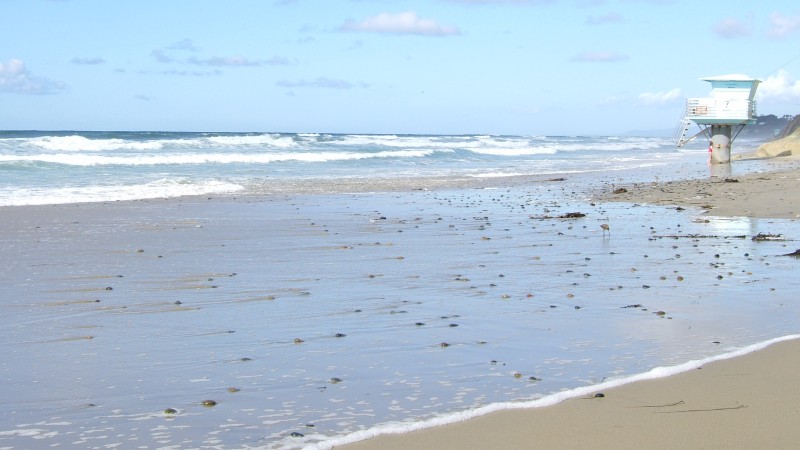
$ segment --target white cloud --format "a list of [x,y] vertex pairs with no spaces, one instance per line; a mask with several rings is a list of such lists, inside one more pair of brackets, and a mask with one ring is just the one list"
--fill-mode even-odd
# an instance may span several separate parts
[[800,81],[796,80],[786,71],[782,69],[773,76],[768,77],[759,84],[757,91],[757,99],[762,100],[781,102],[800,101]]
[[76,57],[69,61],[73,64],[84,65],[95,65],[104,64],[106,61],[102,58],[98,57],[90,58],[86,58]]
[[598,105],[601,106],[611,106],[618,105],[624,103],[626,103],[624,99],[622,99],[617,96],[613,95],[604,98],[599,101]]
[[411,34],[431,36],[440,36],[457,35],[461,33],[457,27],[440,24],[434,20],[422,18],[412,11],[408,11],[394,14],[390,13],[382,13],[375,16],[369,17],[359,22],[352,20],[347,20],[340,30],[345,31],[400,34]]
[[675,88],[671,90],[651,93],[641,93],[638,97],[641,102],[646,105],[661,105],[672,104],[683,100],[683,94],[679,88]]
[[751,26],[735,18],[725,18],[715,24],[712,29],[714,33],[724,38],[731,39],[749,36],[752,32]]
[[40,77],[35,76],[27,71],[24,62],[18,59],[12,59],[5,62],[0,62],[0,92],[27,94],[52,94],[60,92],[67,88],[63,83]]
[[775,38],[785,38],[787,35],[800,29],[800,14],[793,16],[784,16],[779,13],[772,13],[770,16],[770,28],[767,32],[768,36]]
[[587,51],[571,57],[571,61],[580,62],[621,62],[630,58],[626,55],[611,51]]

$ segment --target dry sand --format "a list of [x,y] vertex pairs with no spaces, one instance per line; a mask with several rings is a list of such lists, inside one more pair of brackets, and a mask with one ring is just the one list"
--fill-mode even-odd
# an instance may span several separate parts
[[686,180],[662,183],[644,183],[621,186],[608,186],[603,193],[598,196],[597,200],[683,207],[694,207],[707,210],[708,215],[729,217],[734,216],[793,219],[800,217],[800,197],[795,194],[800,181],[800,169],[789,169],[776,172],[751,174],[742,176],[717,177],[695,180]]
[[758,148],[756,152],[750,155],[743,155],[736,159],[761,158],[781,157],[790,156],[796,156],[800,155],[800,128],[792,133],[785,137],[772,141],[763,144]]
[[[604,396],[571,399],[555,406],[525,410],[503,411],[459,423],[406,434],[381,436],[345,447],[355,449],[514,449],[531,448],[560,449],[670,449],[680,448],[707,449],[797,448],[800,437],[800,391],[796,388],[800,380],[800,340],[789,340],[738,358],[714,362],[695,370],[665,378],[634,383],[603,391]],[[800,176],[800,170],[791,169],[779,172],[736,177],[624,186],[625,192],[612,193],[623,186],[608,186],[597,200],[707,208],[709,215],[793,219],[800,216],[800,198],[795,194]]]

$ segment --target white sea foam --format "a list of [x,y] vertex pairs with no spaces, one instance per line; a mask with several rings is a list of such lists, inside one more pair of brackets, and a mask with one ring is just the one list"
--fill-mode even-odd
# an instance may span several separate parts
[[0,155],[0,162],[37,162],[81,166],[119,165],[128,166],[198,164],[232,164],[236,163],[263,164],[288,161],[311,162],[346,161],[362,160],[373,158],[419,158],[431,155],[434,150],[396,150],[379,152],[327,152],[255,153],[178,153],[119,155],[112,156],[96,154],[65,153],[26,155]]
[[231,135],[211,136],[203,139],[214,144],[233,147],[240,146],[265,146],[283,148],[294,148],[299,146],[297,142],[290,136],[284,136],[277,134],[260,134],[256,135]]
[[38,205],[133,200],[159,198],[167,198],[194,195],[203,195],[235,192],[244,188],[240,185],[212,180],[190,182],[185,180],[165,178],[145,184],[129,185],[77,187],[47,188],[39,189],[34,188],[0,189],[0,206]]
[[518,402],[504,402],[491,404],[475,409],[439,416],[424,421],[388,423],[308,445],[303,449],[310,450],[323,450],[372,438],[380,435],[401,434],[460,422],[501,410],[527,409],[551,406],[572,398],[583,397],[604,390],[639,381],[658,379],[693,370],[712,362],[734,358],[763,349],[775,343],[800,338],[799,334],[795,334],[772,339],[751,345],[723,354],[686,362],[678,365],[666,367],[658,367],[644,373],[613,379],[600,383],[560,392],[534,400]]
[[125,149],[128,150],[157,150],[163,148],[163,143],[159,141],[135,141],[119,139],[90,139],[82,136],[75,135],[71,136],[47,136],[29,139],[24,143],[28,146],[53,151],[90,151],[94,152]]

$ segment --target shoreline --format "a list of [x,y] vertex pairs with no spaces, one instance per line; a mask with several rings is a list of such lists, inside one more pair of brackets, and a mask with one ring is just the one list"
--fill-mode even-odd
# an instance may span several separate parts
[[[800,430],[792,426],[800,416],[800,395],[793,389],[800,366],[800,340],[790,335],[786,340],[779,338],[754,350],[737,351],[707,363],[653,379],[642,379],[647,373],[631,376],[621,385],[608,388],[587,386],[577,390],[582,395],[520,409],[503,409],[463,420],[410,432],[380,434],[374,437],[361,437],[345,445],[321,446],[356,450],[389,449],[491,448],[514,449],[531,447],[554,449],[591,448],[595,449],[652,448],[793,448],[800,437]],[[678,209],[694,208],[709,216],[796,220],[800,215],[800,199],[790,194],[800,181],[800,169],[783,165],[768,172],[662,182],[609,184],[592,193],[592,201],[665,206]]]
[[797,336],[787,336],[753,349],[745,349],[706,363],[687,363],[681,372],[651,379],[638,379],[610,388],[599,386],[581,389],[580,394],[553,405],[521,409],[507,409],[455,423],[404,434],[387,434],[337,447],[355,450],[388,449],[494,448],[499,449],[539,448],[558,449],[591,448],[595,449],[748,448],[794,448],[800,433],[794,425],[800,416],[800,393],[793,389],[800,366],[800,342]]
[[[680,241],[681,260],[672,241],[648,238],[653,225],[661,232],[714,233],[727,219],[698,222],[695,211],[676,212],[612,200],[597,200],[612,187],[653,186],[641,182],[664,172],[553,175],[488,179],[480,185],[438,186],[429,192],[410,185],[401,191],[348,193],[194,196],[151,200],[23,206],[0,220],[10,266],[0,273],[13,293],[3,307],[8,311],[25,311],[18,326],[5,330],[12,391],[4,418],[21,428],[47,417],[68,417],[70,424],[59,436],[62,421],[35,429],[0,429],[0,441],[22,442],[34,434],[55,444],[91,437],[86,425],[123,407],[132,415],[109,422],[119,437],[144,442],[205,442],[225,420],[235,420],[240,429],[219,442],[232,446],[264,440],[263,418],[278,413],[262,394],[266,386],[287,401],[297,398],[297,385],[320,387],[305,394],[318,403],[327,395],[344,405],[378,411],[388,417],[371,423],[391,423],[394,403],[408,409],[407,417],[427,416],[418,404],[463,389],[464,404],[503,404],[527,397],[523,391],[562,392],[602,382],[600,376],[616,377],[697,359],[794,332],[791,273],[795,260],[770,258],[784,252],[785,242],[741,243],[725,240]],[[269,438],[292,448],[359,428],[359,419],[304,407],[268,428]],[[83,396],[58,391],[53,368],[78,380]],[[266,384],[260,377],[277,367],[294,368],[299,376],[280,376]],[[501,442],[516,431],[496,426],[482,433]],[[785,324],[747,329],[758,318],[771,325],[776,314],[785,314]],[[779,221],[763,231],[791,233],[792,221]],[[695,269],[711,261],[726,267],[700,274]],[[210,397],[223,406],[206,410],[196,402]],[[786,182],[789,170],[757,176]],[[150,435],[137,425],[140,419],[161,430]],[[562,220],[561,215],[579,210],[588,218]],[[93,406],[83,412],[62,412],[76,403]],[[374,369],[364,379],[358,373],[367,360]],[[449,361],[447,370],[434,376],[429,370]],[[600,231],[606,220],[612,224],[613,238]],[[697,306],[695,292],[704,292],[706,306]],[[219,387],[234,386],[236,394],[216,392]],[[777,166],[761,163],[741,169],[750,170]],[[756,233],[758,221],[752,221],[744,233]],[[58,398],[57,403],[31,400],[47,396]],[[763,296],[757,306],[746,300],[752,295]],[[91,370],[95,361],[103,361],[103,370]],[[175,417],[160,413],[167,408],[177,410]],[[264,318],[283,318],[264,327]],[[375,346],[376,330],[386,336]],[[119,385],[126,393],[108,396]],[[441,256],[426,250],[439,245]],[[396,387],[389,392],[374,383]],[[580,373],[564,380],[563,372]]]

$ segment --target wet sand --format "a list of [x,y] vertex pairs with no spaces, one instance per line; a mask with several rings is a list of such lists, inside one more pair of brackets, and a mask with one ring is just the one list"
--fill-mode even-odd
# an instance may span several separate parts
[[800,433],[796,425],[800,417],[800,392],[796,388],[800,375],[800,342],[793,340],[775,344],[765,349],[737,358],[712,363],[691,371],[655,380],[637,382],[601,392],[603,397],[596,398],[592,395],[573,399],[552,407],[499,412],[460,423],[403,435],[383,436],[344,447],[354,449],[512,449],[535,448],[558,449],[709,449],[796,448]]
[[[793,298],[797,283],[789,277],[796,262],[779,256],[794,242],[752,243],[729,235],[764,231],[791,232],[792,220],[774,224],[698,221],[689,213],[664,214],[663,207],[635,206],[652,200],[620,198],[603,177],[564,175],[526,184],[522,179],[491,181],[491,185],[425,191],[415,184],[406,192],[165,200],[5,208],[0,213],[2,317],[14,317],[1,330],[0,377],[7,389],[0,404],[0,447],[67,446],[270,448],[285,444],[293,448],[364,426],[472,405],[534,396],[615,374],[638,373],[653,366],[652,361],[684,361],[698,354],[719,354],[726,347],[785,334],[797,313],[786,299]],[[518,413],[507,413],[513,429],[481,428],[495,447],[530,424],[513,422]],[[714,232],[725,238],[672,241],[658,235]],[[681,195],[662,199],[670,207],[698,192],[665,185]],[[765,179],[791,181],[795,173],[755,175],[752,190]],[[623,184],[632,195],[660,186]],[[561,426],[561,435],[584,429],[578,423]],[[744,300],[749,295],[760,295],[758,305]],[[439,441],[422,438],[434,448],[444,447]],[[580,210],[587,217],[561,219]],[[467,442],[455,440],[452,447],[468,448]]]
[[[793,339],[771,345],[765,349],[732,359],[718,361],[669,377],[637,382],[569,400],[554,406],[520,410],[506,410],[454,424],[398,435],[384,435],[342,447],[350,449],[482,449],[486,448],[505,449],[538,448],[557,449],[666,449],[681,448],[706,449],[796,448],[800,433],[796,424],[800,416],[800,392],[795,388],[800,380],[800,340]],[[624,202],[636,205],[660,205],[678,208],[700,208],[709,216],[717,216],[794,219],[800,216],[800,196],[795,195],[800,179],[800,169],[787,168],[775,172],[672,182],[607,185],[594,195],[597,202]]]

